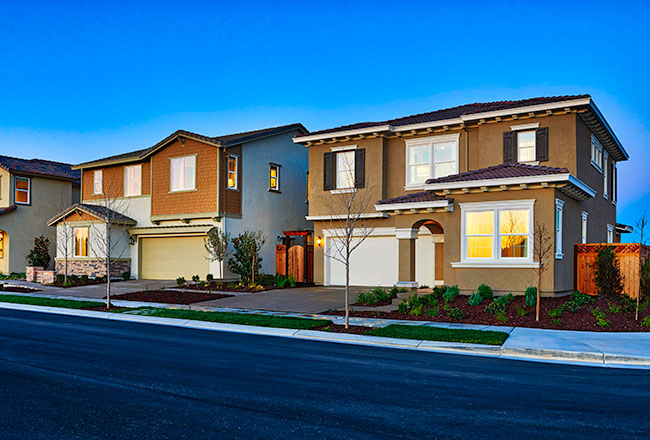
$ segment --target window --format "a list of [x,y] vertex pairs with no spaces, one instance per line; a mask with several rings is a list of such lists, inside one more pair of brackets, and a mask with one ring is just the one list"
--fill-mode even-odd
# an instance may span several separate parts
[[604,182],[603,197],[608,200],[608,187],[609,183],[608,178],[608,155],[607,151],[603,151],[603,184]]
[[415,139],[406,141],[407,151],[407,162],[406,179],[407,185],[421,185],[431,178],[439,178],[458,173],[458,143],[459,135],[445,135],[435,137]]
[[133,196],[138,196],[142,194],[142,185],[141,172],[142,168],[141,165],[135,165],[131,166],[127,166],[124,168],[125,172],[125,177],[124,194],[126,197]]
[[603,148],[597,138],[592,134],[591,139],[591,161],[592,165],[602,172],[603,168]]
[[4,239],[5,235],[3,231],[0,231],[0,258],[4,258]]
[[280,191],[280,165],[269,163],[269,190],[274,191]]
[[93,194],[97,195],[103,193],[103,171],[101,170],[95,170],[93,176]]
[[517,140],[517,146],[518,162],[532,162],[536,161],[536,145],[535,141],[536,137],[536,133],[533,129],[532,131],[522,131],[516,132]]
[[511,263],[520,262],[532,262],[531,234],[532,214],[534,200],[520,200],[507,202],[490,202],[468,203],[460,204],[463,211],[463,260]]
[[196,187],[196,155],[177,158],[171,158],[171,170],[170,191],[181,191],[194,190]]
[[29,178],[19,177],[15,177],[15,203],[20,204],[31,204],[30,195],[30,186],[31,182]]
[[616,162],[612,161],[612,192],[611,199],[613,204],[616,204],[617,194],[617,173]]
[[587,243],[587,222],[588,212],[582,212],[581,237],[581,243]]
[[563,223],[563,207],[565,202],[560,199],[556,199],[556,204],[555,227],[555,259],[562,259],[563,257],[562,235]]
[[86,227],[73,228],[74,241],[73,252],[74,257],[88,257],[88,241],[89,229],[90,228]]
[[614,243],[614,226],[610,224],[608,224],[607,227],[607,243]]
[[238,157],[232,155],[227,157],[227,188],[232,189],[238,189]]
[[336,189],[343,189],[354,188],[355,178],[355,151],[343,151],[336,153]]

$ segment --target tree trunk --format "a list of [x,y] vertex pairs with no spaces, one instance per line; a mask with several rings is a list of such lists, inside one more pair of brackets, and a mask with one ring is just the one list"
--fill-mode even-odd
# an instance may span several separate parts
[[537,290],[536,307],[536,321],[539,321],[540,311],[541,286],[541,281],[542,267],[540,262],[540,266],[538,270]]
[[223,260],[218,260],[219,274],[219,278],[220,282],[223,282],[222,270],[222,266]]
[[252,259],[253,257],[252,272],[251,282],[254,286],[255,282],[255,260],[256,254],[254,251],[253,254]]
[[345,328],[348,329],[349,327],[349,314],[350,316],[349,309],[349,264],[350,266],[349,257],[349,253],[346,257],[346,261],[345,265],[346,269],[346,274],[345,297]]
[[105,248],[106,256],[106,266],[107,288],[107,301],[106,305],[108,310],[111,307],[110,298],[111,293],[110,288],[111,288],[110,281],[111,266],[110,259],[110,251],[111,247],[110,242],[110,229],[107,223],[106,232],[106,250]]

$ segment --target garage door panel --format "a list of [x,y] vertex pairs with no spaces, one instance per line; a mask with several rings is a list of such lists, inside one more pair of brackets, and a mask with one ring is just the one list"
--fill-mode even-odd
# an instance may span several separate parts
[[[398,276],[397,272],[398,244],[394,236],[390,237],[367,237],[351,255],[350,270],[350,284],[360,286],[391,286],[396,283]],[[345,285],[345,267],[342,263],[326,256],[328,268],[327,266],[326,280],[329,285]],[[329,255],[335,250],[330,238],[326,243]]]
[[197,274],[203,278],[209,271],[209,262],[207,253],[205,249],[203,235],[194,237],[165,237],[145,238],[141,239],[141,265],[140,278],[148,279],[172,280],[181,276],[188,279]]

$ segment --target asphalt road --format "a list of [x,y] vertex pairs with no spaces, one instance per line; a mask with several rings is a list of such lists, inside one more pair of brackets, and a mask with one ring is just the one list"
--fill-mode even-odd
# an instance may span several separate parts
[[650,371],[559,365],[296,340],[4,310],[0,309],[0,439],[143,439],[310,438],[492,438],[496,439],[569,438],[649,438]]

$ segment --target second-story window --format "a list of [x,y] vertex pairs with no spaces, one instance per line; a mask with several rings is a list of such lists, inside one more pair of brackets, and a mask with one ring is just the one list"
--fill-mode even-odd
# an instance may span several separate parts
[[227,157],[227,187],[230,189],[238,189],[238,157],[232,155]]
[[192,155],[178,158],[171,158],[171,172],[170,191],[186,191],[196,189],[196,156]]
[[603,148],[601,144],[596,137],[592,133],[591,140],[591,162],[593,166],[602,172],[603,168]]
[[134,196],[138,196],[142,194],[142,169],[141,165],[135,165],[131,166],[127,166],[124,168],[125,172],[124,191],[124,196],[127,197]]
[[274,191],[280,191],[280,165],[271,163],[269,165],[269,190]]
[[518,162],[532,162],[536,161],[536,133],[533,129],[529,131],[520,131],[516,133],[517,137],[517,148]]
[[30,188],[31,182],[29,178],[21,177],[15,177],[14,184],[15,182],[15,203],[20,204],[31,204]]
[[409,140],[406,142],[407,152],[407,159],[406,181],[407,185],[420,185],[425,183],[429,179],[434,178],[439,178],[458,173],[458,135],[445,135],[433,137]]
[[103,171],[101,170],[95,170],[93,174],[93,194],[98,195],[103,193]]
[[341,189],[354,188],[355,178],[355,151],[341,151],[336,154],[336,188]]

